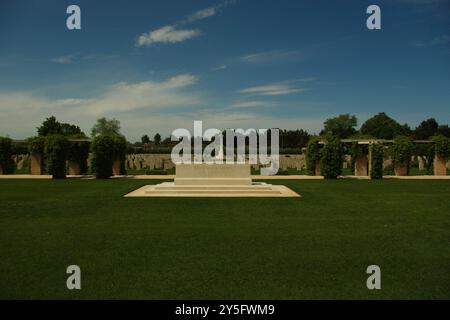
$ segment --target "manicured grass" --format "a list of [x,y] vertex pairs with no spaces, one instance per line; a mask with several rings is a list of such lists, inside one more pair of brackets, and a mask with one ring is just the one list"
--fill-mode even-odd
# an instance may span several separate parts
[[[401,180],[367,181],[340,180],[336,181],[273,181],[287,185],[301,194],[301,198],[122,198],[124,194],[140,186],[158,181],[126,180],[113,179],[108,181],[80,180],[50,181],[0,180],[0,298],[69,298],[230,299],[325,299],[450,298],[450,181],[407,181]],[[80,265],[82,272],[82,291],[69,291],[66,287],[66,267],[72,264]],[[369,291],[366,287],[366,267],[373,264],[380,265],[382,273],[382,291]]]

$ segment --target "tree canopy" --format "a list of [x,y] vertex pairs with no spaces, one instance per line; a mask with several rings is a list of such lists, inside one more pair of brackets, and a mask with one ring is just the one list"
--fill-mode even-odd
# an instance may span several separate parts
[[408,130],[408,128],[401,125],[398,122],[391,118],[383,112],[382,112],[368,119],[361,127],[360,132],[365,135],[368,135],[374,138],[383,139],[393,139],[397,135],[401,134]]
[[355,128],[357,125],[357,119],[355,115],[346,114],[342,114],[336,117],[328,118],[324,123],[324,128],[321,134],[331,134],[334,136],[341,138],[347,138],[353,135],[357,132]]
[[93,127],[91,131],[91,137],[95,137],[99,135],[106,135],[110,136],[121,135],[120,130],[120,121],[114,118],[109,120],[104,117],[103,118],[97,119],[97,122]]

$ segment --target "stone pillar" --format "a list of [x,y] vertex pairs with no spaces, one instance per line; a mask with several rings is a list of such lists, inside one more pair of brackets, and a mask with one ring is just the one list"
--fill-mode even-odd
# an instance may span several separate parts
[[367,176],[368,174],[368,160],[366,155],[359,155],[355,160],[355,171],[354,175],[357,176]]
[[121,166],[120,159],[117,158],[113,160],[113,162],[112,171],[114,176],[120,175],[120,168]]
[[407,166],[403,165],[395,165],[394,167],[394,171],[396,176],[407,176]]
[[316,162],[315,167],[315,176],[320,176],[321,174],[320,162]]
[[434,168],[434,175],[438,176],[442,176],[446,175],[446,163],[445,158],[440,155],[436,154],[434,158],[434,164],[433,162]]
[[42,175],[43,173],[43,166],[42,155],[40,154],[32,154],[30,157],[30,174],[33,175]]
[[71,175],[79,175],[81,174],[81,170],[80,165],[78,162],[69,160],[68,163],[68,174]]

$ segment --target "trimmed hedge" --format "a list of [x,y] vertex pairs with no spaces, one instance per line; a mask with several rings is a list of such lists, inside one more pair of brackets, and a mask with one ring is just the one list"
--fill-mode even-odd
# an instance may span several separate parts
[[0,137],[0,164],[1,170],[3,174],[10,174],[14,172],[14,166],[15,168],[14,162],[12,159],[12,141],[10,138],[6,137]]
[[376,143],[370,145],[370,158],[371,156],[370,162],[371,160],[370,177],[372,179],[382,179],[383,175],[383,167],[384,149],[382,144]]
[[112,176],[113,153],[114,143],[113,137],[108,135],[97,135],[91,142],[92,162],[91,160],[92,171],[94,172],[97,179],[106,179]]
[[126,174],[125,163],[127,144],[125,137],[121,136],[102,135],[98,135],[91,141],[92,163],[92,170],[95,174],[96,178],[101,179],[105,179],[111,177],[113,174],[112,167],[114,159],[119,159],[121,164],[120,169],[120,174]]
[[325,179],[336,179],[342,173],[343,159],[343,147],[340,140],[336,137],[329,136],[324,146],[320,152],[321,157],[320,161],[321,169],[321,173]]
[[313,175],[315,175],[315,167],[317,162],[320,161],[320,147],[319,143],[320,139],[319,137],[312,137],[309,141],[306,148],[305,158],[306,162],[306,167],[308,174]]
[[65,136],[61,135],[50,135],[45,137],[44,152],[46,160],[47,168],[48,173],[52,175],[54,179],[61,179],[66,178],[66,164],[67,156],[69,148],[69,141]]

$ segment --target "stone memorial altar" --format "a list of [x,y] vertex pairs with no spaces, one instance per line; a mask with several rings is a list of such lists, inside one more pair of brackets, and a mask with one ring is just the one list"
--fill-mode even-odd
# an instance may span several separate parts
[[263,182],[252,182],[249,164],[204,164],[181,164],[176,166],[176,174],[174,182],[165,182],[155,185],[147,185],[129,193],[125,197],[300,197],[300,195],[283,185],[277,185],[267,184]]

